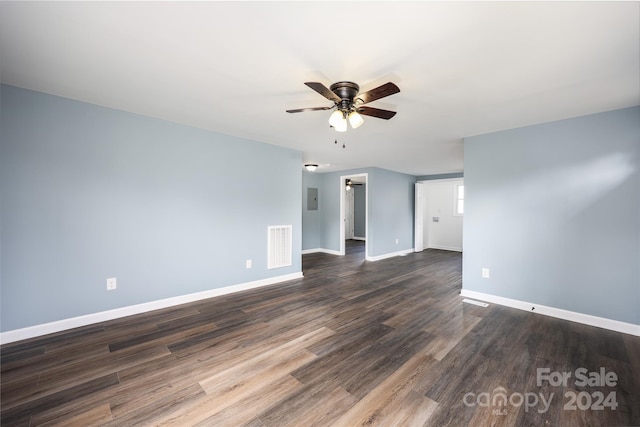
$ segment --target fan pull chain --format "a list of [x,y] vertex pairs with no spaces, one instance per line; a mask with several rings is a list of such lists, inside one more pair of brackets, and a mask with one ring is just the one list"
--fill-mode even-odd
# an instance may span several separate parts
[[[344,149],[346,148],[346,144],[344,142],[342,145],[343,150]],[[334,140],[334,144],[337,145],[338,143],[337,138]]]

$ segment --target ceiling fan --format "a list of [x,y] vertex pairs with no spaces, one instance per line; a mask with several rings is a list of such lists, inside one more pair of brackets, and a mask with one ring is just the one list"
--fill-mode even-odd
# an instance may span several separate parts
[[347,129],[347,120],[354,129],[360,126],[364,121],[362,115],[388,120],[395,116],[397,112],[370,107],[363,105],[368,103],[401,91],[392,81],[363,93],[359,93],[359,85],[353,82],[345,81],[333,83],[328,89],[324,84],[317,82],[307,82],[303,83],[335,104],[331,107],[317,107],[286,110],[289,113],[295,113],[308,111],[329,110],[336,108],[329,118],[329,124],[339,132],[345,132]]
[[351,190],[351,188],[355,186],[359,186],[363,185],[362,183],[358,183],[354,182],[350,179],[346,179],[345,181],[346,189],[347,191]]

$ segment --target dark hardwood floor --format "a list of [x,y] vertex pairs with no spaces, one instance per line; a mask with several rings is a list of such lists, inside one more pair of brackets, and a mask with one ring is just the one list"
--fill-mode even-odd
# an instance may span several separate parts
[[[346,257],[311,253],[302,259],[305,278],[2,346],[1,351],[1,426],[63,425],[68,426],[196,425],[207,426],[355,426],[359,425],[406,426],[640,426],[640,338],[495,305],[485,308],[461,302],[461,254],[434,250],[373,262],[365,262],[362,242],[350,242]],[[608,373],[608,384],[581,385],[582,367],[594,382],[603,370]],[[566,371],[572,376],[564,384],[555,382]],[[537,374],[545,368],[548,375],[549,381]]]

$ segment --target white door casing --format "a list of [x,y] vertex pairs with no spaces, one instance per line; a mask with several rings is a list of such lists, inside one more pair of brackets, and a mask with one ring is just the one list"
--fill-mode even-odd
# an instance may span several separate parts
[[368,173],[363,173],[361,174],[357,174],[341,176],[339,184],[340,204],[339,218],[340,230],[340,255],[345,255],[346,251],[345,245],[346,235],[345,227],[346,221],[345,209],[346,199],[346,190],[345,181],[348,179],[359,178],[365,185],[365,259],[369,259],[369,253],[368,249],[369,241],[369,208],[368,210],[369,202],[369,196]]

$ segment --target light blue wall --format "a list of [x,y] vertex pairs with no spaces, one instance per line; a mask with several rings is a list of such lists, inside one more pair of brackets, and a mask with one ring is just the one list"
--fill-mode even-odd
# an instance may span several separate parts
[[[1,146],[0,150],[1,230],[1,330],[7,331],[87,314],[301,271],[301,156],[300,152],[8,86],[1,86]],[[293,266],[267,271],[267,225],[293,224]],[[107,293],[105,279],[117,276],[119,289]],[[245,269],[245,259],[253,259],[253,269]]]
[[[303,199],[302,210],[302,249],[305,250],[317,249],[322,247],[322,241],[323,237],[322,230],[322,215],[324,204],[323,195],[324,197],[324,190],[322,187],[322,175],[304,171],[302,173],[302,195]],[[314,188],[318,189],[318,210],[307,210],[307,188]]]
[[[415,181],[414,176],[391,171],[379,168],[363,168],[321,174],[323,190],[323,209],[322,216],[323,244],[322,248],[335,251],[340,251],[340,193],[344,187],[340,177],[349,175],[368,174],[369,220],[367,242],[369,256],[374,257],[393,253],[413,248],[414,187]],[[398,244],[394,243],[397,237]]]
[[359,237],[363,238],[366,237],[366,184],[362,184],[364,185],[353,186],[354,194],[354,237]]
[[[640,157],[640,107],[625,109],[468,138],[464,143],[465,167],[464,266],[463,285],[465,289],[636,324],[640,324]],[[490,268],[490,279],[481,279],[482,267]]]
[[420,176],[415,179],[418,181],[432,180],[451,179],[458,178],[462,178],[464,177],[464,173],[462,172],[458,172],[460,173],[452,173],[442,174],[428,175]]
[[414,188],[416,180],[415,176],[403,174],[383,169],[374,168],[373,176],[369,183],[369,201],[370,217],[369,230],[371,237],[369,241],[371,247],[370,256],[377,256],[413,249],[414,229],[414,219],[415,213],[414,204],[415,192]]

